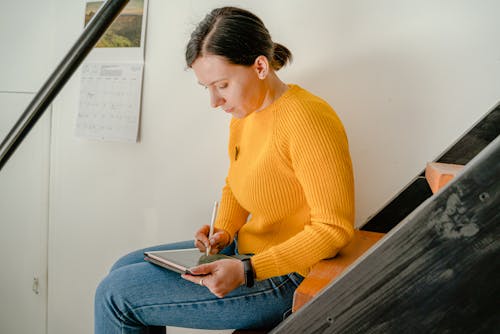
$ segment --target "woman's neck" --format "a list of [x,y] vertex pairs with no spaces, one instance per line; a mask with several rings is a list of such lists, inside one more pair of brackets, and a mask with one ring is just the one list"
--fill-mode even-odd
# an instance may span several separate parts
[[285,83],[281,81],[274,71],[271,71],[266,78],[263,83],[265,86],[265,94],[264,101],[261,107],[258,111],[262,110],[269,106],[283,95],[289,88]]

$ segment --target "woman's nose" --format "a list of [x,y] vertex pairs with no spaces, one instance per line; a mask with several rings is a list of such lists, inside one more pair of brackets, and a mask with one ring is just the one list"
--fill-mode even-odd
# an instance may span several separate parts
[[210,94],[210,104],[212,108],[216,108],[223,105],[225,101],[217,92],[211,91]]

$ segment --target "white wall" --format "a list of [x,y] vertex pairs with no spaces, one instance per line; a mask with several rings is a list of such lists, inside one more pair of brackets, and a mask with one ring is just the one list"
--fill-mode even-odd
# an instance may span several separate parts
[[[50,109],[40,120],[2,169],[0,175],[0,300],[7,301],[0,304],[0,333],[16,333],[45,334],[47,307],[47,252],[49,168],[50,130]],[[0,142],[4,138],[28,102],[33,98],[33,94],[21,93],[6,93],[0,91]]]
[[[76,139],[73,134],[78,101],[79,77],[70,81],[53,106],[49,236],[49,290],[48,333],[92,333],[92,303],[94,289],[115,259],[126,252],[147,245],[189,238],[199,225],[208,221],[212,201],[219,196],[226,168],[227,115],[209,108],[206,92],[198,86],[192,72],[184,70],[183,52],[190,32],[208,10],[219,5],[236,4],[254,11],[265,21],[275,40],[288,46],[295,55],[293,65],[281,71],[282,78],[301,85],[329,101],[343,120],[349,136],[356,177],[357,225],[361,224],[459,136],[500,100],[500,22],[496,18],[500,3],[493,0],[402,1],[398,0],[363,1],[321,0],[314,1],[284,0],[222,1],[150,0],[140,144],[99,143]],[[54,26],[54,55],[63,55],[82,30],[83,0],[51,0]]]
[[[47,294],[47,239],[48,225],[50,125],[51,124],[50,108],[41,119],[0,172],[0,298],[3,302],[0,308],[0,333],[42,334],[46,332]],[[1,1],[0,17],[0,143],[7,134],[33,97],[33,93],[44,82],[52,63],[53,53],[53,29],[55,25],[53,21],[52,2],[32,1]],[[38,279],[38,288],[32,284]]]
[[52,1],[37,1],[29,0],[11,1],[4,0],[0,2],[2,9],[0,13],[0,40],[2,44],[0,58],[0,91],[19,92],[36,91],[50,73],[53,54],[53,43],[55,22],[53,20]]

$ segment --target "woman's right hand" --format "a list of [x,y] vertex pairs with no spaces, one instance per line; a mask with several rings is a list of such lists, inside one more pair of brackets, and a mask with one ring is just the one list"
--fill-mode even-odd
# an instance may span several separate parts
[[208,237],[210,229],[210,225],[204,225],[196,232],[195,237],[195,246],[202,252],[206,252],[207,247],[210,245],[210,254],[216,254],[229,245],[230,241],[230,237],[228,232],[222,229],[214,228],[214,232],[209,241]]

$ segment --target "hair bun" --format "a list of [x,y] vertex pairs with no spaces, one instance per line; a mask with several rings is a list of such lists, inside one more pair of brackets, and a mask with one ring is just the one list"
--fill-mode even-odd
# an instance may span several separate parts
[[274,43],[273,54],[273,58],[271,62],[272,67],[276,70],[278,70],[288,63],[292,62],[292,54],[291,52],[288,48],[283,45],[279,43]]

